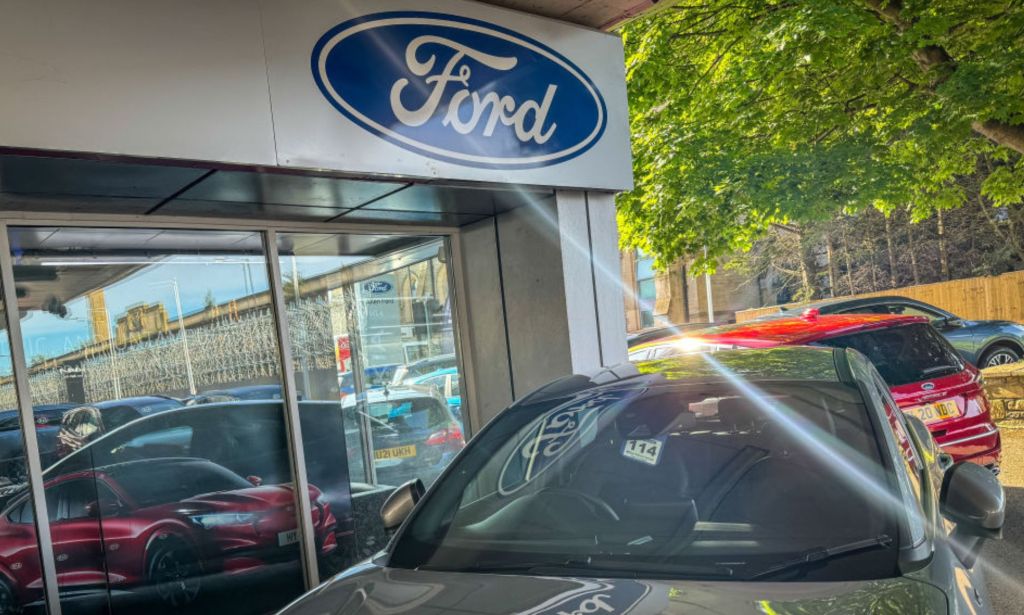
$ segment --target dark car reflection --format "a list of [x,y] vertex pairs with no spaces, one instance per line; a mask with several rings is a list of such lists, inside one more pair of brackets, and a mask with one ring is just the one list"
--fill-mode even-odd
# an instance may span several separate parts
[[[175,399],[162,396],[141,396],[116,400],[104,401],[71,409],[64,413],[61,419],[56,445],[56,457],[65,457],[108,432],[141,417],[183,407],[183,403]],[[48,465],[49,460],[43,459],[43,466]]]
[[[65,473],[46,481],[46,498],[59,582],[63,593],[92,588],[103,590],[151,586],[165,603],[177,607],[187,605],[198,597],[205,576],[220,573],[233,574],[296,558],[298,545],[293,488],[289,485],[264,485],[259,477],[245,478],[208,460],[192,458],[156,458],[102,465],[94,469]],[[10,577],[2,580],[19,605],[42,599],[42,582],[38,562],[32,507],[27,493],[14,500],[0,515],[0,564]],[[329,555],[337,546],[334,537],[335,518],[316,486],[309,489],[317,547],[322,555]]]
[[[0,410],[0,496],[8,489],[26,481],[27,477],[23,441],[20,426],[19,413],[18,409]],[[64,413],[76,406],[72,404],[45,404],[33,406],[33,415],[42,465],[47,465],[57,459],[57,436]]]

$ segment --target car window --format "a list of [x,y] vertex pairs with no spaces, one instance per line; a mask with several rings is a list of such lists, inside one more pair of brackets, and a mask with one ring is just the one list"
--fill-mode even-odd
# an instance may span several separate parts
[[90,517],[89,504],[99,500],[99,489],[104,488],[101,483],[92,479],[77,479],[64,482],[46,490],[46,495],[49,518],[51,522],[71,521]]
[[439,403],[432,399],[424,397],[371,403],[367,407],[367,413],[374,419],[373,423],[376,428],[403,431],[428,429],[443,425],[446,421]]
[[931,320],[942,318],[942,314],[932,310],[928,310],[914,305],[904,304],[890,304],[891,313],[896,314],[925,317]]
[[114,460],[140,459],[157,457],[190,456],[193,428],[188,425],[179,425],[145,432],[117,445],[109,451]]
[[[527,563],[554,575],[570,561],[623,574],[640,570],[658,578],[753,578],[766,567],[809,549],[896,534],[893,509],[874,500],[862,481],[889,486],[873,425],[858,391],[837,383],[814,385],[774,383],[753,394],[726,384],[586,392],[578,396],[509,409],[485,430],[432,490],[396,544],[390,565],[403,568],[462,571]],[[868,550],[838,566],[823,566],[808,573],[808,578],[833,579],[879,578],[895,574],[895,550]],[[858,477],[849,472],[850,463],[861,469]]]
[[153,459],[123,465],[108,472],[112,478],[138,506],[145,507],[180,501],[202,494],[249,488],[253,486],[240,476],[221,466],[204,460],[175,460]]
[[27,498],[16,506],[8,513],[7,517],[12,523],[29,524],[34,522],[33,506],[31,500]]
[[820,340],[818,344],[834,347],[855,349],[865,355],[874,365],[889,387],[928,380],[957,373],[963,369],[963,364],[954,350],[928,323],[911,324],[868,331]]

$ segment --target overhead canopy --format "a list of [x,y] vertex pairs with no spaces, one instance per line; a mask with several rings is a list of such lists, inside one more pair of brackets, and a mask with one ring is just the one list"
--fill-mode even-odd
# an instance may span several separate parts
[[604,30],[612,29],[623,22],[649,10],[659,3],[659,0],[483,0],[484,3],[499,6]]

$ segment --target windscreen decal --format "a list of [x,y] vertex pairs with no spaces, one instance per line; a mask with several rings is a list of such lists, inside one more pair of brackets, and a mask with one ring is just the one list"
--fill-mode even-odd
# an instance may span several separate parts
[[653,466],[657,466],[660,461],[666,439],[665,435],[660,437],[645,439],[628,439],[623,442],[621,454],[624,458]]
[[555,615],[624,614],[631,612],[650,592],[650,587],[643,583],[631,580],[600,581],[596,582],[579,580],[581,587],[559,594],[533,608],[519,613],[518,615]]
[[594,422],[599,414],[610,407],[640,394],[643,389],[611,391],[583,399],[576,399],[550,411],[538,421],[536,426],[519,442],[503,466],[498,483],[498,491],[503,495],[514,493],[549,468],[564,454],[573,447],[580,438]]

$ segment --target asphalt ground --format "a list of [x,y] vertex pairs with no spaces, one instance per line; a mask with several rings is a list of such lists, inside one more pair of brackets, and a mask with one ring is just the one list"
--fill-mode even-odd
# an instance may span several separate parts
[[1003,448],[1000,478],[1007,496],[1006,516],[1002,541],[989,541],[982,549],[982,558],[986,565],[986,575],[989,585],[990,598],[994,611],[1000,615],[1016,615],[1024,613],[1024,429],[1005,429],[1001,430]]

